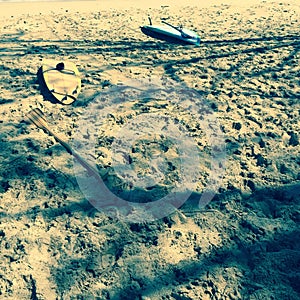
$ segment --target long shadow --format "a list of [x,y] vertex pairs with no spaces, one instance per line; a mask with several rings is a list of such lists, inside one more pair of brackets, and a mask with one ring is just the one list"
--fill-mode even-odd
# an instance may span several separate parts
[[[135,237],[122,237],[123,241],[115,251],[115,263],[106,268],[97,261],[103,254],[104,250],[98,249],[98,244],[87,245],[84,235],[79,238],[84,244],[84,256],[79,259],[75,257],[61,258],[59,263],[62,267],[52,268],[51,273],[56,283],[59,293],[63,296],[71,287],[84,279],[97,280],[113,272],[121,274],[126,278],[122,289],[115,289],[107,285],[107,295],[111,294],[110,299],[133,299],[142,295],[164,289],[171,282],[175,286],[201,286],[211,293],[215,291],[215,298],[221,291],[217,289],[218,283],[213,275],[218,268],[236,267],[245,275],[240,280],[240,293],[246,300],[248,295],[264,288],[271,290],[274,284],[289,286],[295,295],[300,295],[298,270],[300,266],[300,242],[299,215],[296,208],[300,200],[300,184],[296,183],[286,187],[268,188],[259,190],[250,197],[243,199],[241,205],[249,211],[257,213],[257,209],[252,205],[258,201],[265,202],[269,207],[270,214],[269,218],[280,218],[278,214],[281,205],[295,207],[295,213],[292,217],[295,223],[289,232],[276,234],[272,237],[268,237],[264,228],[243,218],[238,221],[238,228],[230,233],[230,246],[213,247],[209,253],[205,254],[195,248],[198,253],[198,259],[192,261],[187,259],[176,265],[172,264],[167,265],[167,269],[159,269],[155,272],[158,277],[154,279],[134,274],[116,263],[122,255],[124,245],[135,242]],[[46,207],[34,207],[24,212],[11,215],[1,213],[2,218],[14,219],[26,216],[33,218],[40,214],[47,220],[54,219],[58,216],[66,214],[71,216],[74,212],[78,212],[93,219],[92,212],[96,210],[85,200],[68,202],[58,208]],[[11,165],[12,169],[16,167],[26,171],[25,173],[6,170],[2,175],[8,176],[8,180],[16,177],[26,181],[34,174],[40,174],[46,172],[37,166],[29,155]],[[232,193],[241,193],[235,190],[226,192],[229,194],[219,193],[207,209],[217,209],[222,212],[226,211],[226,202]],[[156,242],[157,232],[150,230],[146,236],[142,229],[147,225],[133,226],[137,239],[144,241],[149,240],[153,247]],[[54,184],[59,188],[65,189],[65,175],[52,169],[45,176],[55,180]],[[266,269],[263,265],[271,260],[274,264],[280,256],[281,252],[288,256],[282,260],[283,265],[278,263],[274,265],[268,275],[260,273]],[[35,153],[40,154],[40,150],[34,141],[25,140],[31,150],[35,149]],[[15,149],[15,143],[10,143],[2,150],[6,153],[8,149]],[[174,287],[169,296],[181,299]],[[167,218],[154,223],[166,222],[172,227],[172,223]],[[239,232],[245,232],[249,240],[244,237],[239,236]],[[191,204],[196,204],[195,199],[201,195],[195,194]],[[87,287],[83,294],[92,295]],[[265,209],[259,212],[265,215]],[[205,209],[199,213],[206,214]],[[237,218],[231,211],[227,212]],[[270,275],[273,280],[270,284]],[[201,248],[201,243],[197,246]]]
[[[118,260],[122,255],[125,245],[131,244],[144,235],[143,229],[146,225],[135,226],[136,237],[131,236],[123,237],[122,242],[119,246],[119,251],[115,250],[116,256],[115,262],[107,267],[101,265],[101,257],[107,253],[103,250],[96,250],[93,246],[87,253],[85,258],[61,258],[60,264],[62,267],[52,269],[51,273],[57,284],[60,293],[70,291],[73,285],[77,285],[83,280],[102,280],[106,278],[109,282],[111,274],[119,274],[118,278],[122,281],[123,289],[120,282],[109,285],[104,289],[97,291],[87,288],[81,293],[87,296],[92,295],[103,296],[99,299],[124,300],[138,299],[143,295],[150,295],[164,289],[171,284],[172,288],[164,295],[176,299],[193,299],[178,293],[178,286],[186,290],[199,289],[217,299],[222,299],[232,293],[232,287],[228,281],[229,288],[222,290],[218,289],[220,277],[214,275],[222,270],[236,269],[240,275],[235,287],[243,299],[249,299],[250,295],[267,290],[280,300],[281,294],[272,286],[290,287],[290,299],[296,299],[300,294],[300,289],[298,284],[300,261],[300,228],[295,224],[288,233],[283,231],[273,235],[267,235],[264,227],[258,227],[256,224],[242,218],[238,219],[234,212],[227,212],[236,218],[238,226],[235,230],[231,230],[226,242],[228,246],[212,247],[210,253],[201,253],[201,242],[196,249],[198,253],[198,258],[192,260],[188,259],[181,261],[177,264],[169,264],[155,271],[155,278],[133,272],[130,265],[125,267],[118,264]],[[255,197],[261,197],[262,203],[266,195],[274,197],[287,205],[300,204],[300,184],[295,184],[283,191],[279,188],[263,189],[256,193]],[[225,211],[226,197],[215,201],[221,213]],[[158,234],[148,229],[147,234],[148,240],[152,239],[153,247],[156,240],[151,238]],[[289,189],[293,191],[294,198],[288,196]],[[244,206],[247,200],[251,203],[251,197],[245,199]],[[201,214],[205,216],[205,209]],[[266,211],[259,211],[260,215]],[[162,222],[157,220],[156,225]],[[283,196],[283,192],[288,194]]]
[[[270,238],[265,238],[265,229],[242,219],[238,220],[240,229],[248,231],[247,236],[257,235],[257,239],[254,243],[250,238],[248,242],[239,236],[239,227],[235,230],[229,238],[232,242],[232,247],[225,247],[213,248],[208,255],[199,255],[199,260],[192,262],[188,259],[176,265],[169,266],[167,272],[162,270],[158,276],[160,280],[149,280],[149,278],[142,280],[146,286],[142,285],[135,290],[135,295],[138,296],[156,291],[164,288],[171,282],[177,282],[178,285],[193,285],[197,287],[200,286],[215,287],[216,295],[211,296],[219,297],[226,295],[216,294],[222,292],[216,288],[218,281],[213,275],[216,268],[222,267],[226,268],[231,267],[237,267],[245,274],[240,283],[242,287],[241,294],[244,299],[248,299],[249,294],[261,289],[266,288],[272,289],[274,283],[279,284],[283,283],[291,287],[295,295],[300,295],[300,289],[298,283],[299,276],[298,273],[300,265],[300,228],[295,224],[294,229],[286,233],[284,232],[277,234]],[[300,183],[283,188],[268,188],[259,190],[251,197],[244,199],[250,202],[250,209],[253,198],[260,198],[263,203],[266,196],[273,197],[282,204],[291,205],[300,205]],[[132,294],[132,286],[130,285],[126,289],[121,291],[111,299],[117,299],[122,295],[126,295],[125,299],[129,299]],[[215,207],[224,212],[224,205],[227,201],[225,195],[219,195],[223,200],[217,199]],[[268,270],[263,264],[270,264],[270,258],[272,262],[273,270]],[[173,292],[173,297],[181,299],[180,295]],[[299,223],[299,213],[297,218]],[[274,218],[279,217],[274,214]],[[140,278],[135,278],[138,282]],[[234,194],[239,191],[233,191]],[[265,273],[261,274],[263,270]]]
[[[217,299],[224,299],[221,297],[228,296],[229,291],[223,291],[218,288],[218,280],[214,275],[220,267],[224,269],[232,267],[239,269],[240,272],[246,274],[239,282],[241,299],[250,299],[249,296],[257,291],[267,289],[272,294],[280,297],[280,293],[273,290],[273,285],[282,286],[291,286],[290,299],[296,299],[300,294],[300,289],[298,283],[299,278],[298,271],[300,264],[300,252],[297,251],[300,244],[300,239],[294,238],[299,236],[300,230],[296,230],[290,233],[278,235],[272,240],[251,244],[240,244],[238,247],[214,249],[208,257],[203,257],[196,261],[191,262],[190,260],[181,261],[178,265],[169,265],[167,271],[161,270],[157,275],[159,279],[154,280],[149,278],[141,279],[133,277],[133,281],[140,283],[140,288],[135,288],[130,284],[119,292],[115,293],[110,299],[115,300],[122,299],[126,300],[137,299],[143,295],[151,294],[166,288],[170,283],[173,283],[173,289],[167,294],[175,299],[194,299],[179,292],[177,287],[188,287],[202,290],[204,294],[208,294]],[[289,250],[281,255],[288,255],[285,259],[286,266],[282,265],[274,267],[274,269],[268,271],[264,269],[264,263],[269,263],[269,256],[275,255],[279,258],[281,250]],[[268,251],[260,251],[258,249],[267,247]],[[264,270],[267,274],[259,274],[260,270]],[[272,251],[273,246],[277,251]],[[282,245],[283,241],[286,244]],[[233,288],[231,286],[228,290]],[[276,257],[273,262],[275,263]]]

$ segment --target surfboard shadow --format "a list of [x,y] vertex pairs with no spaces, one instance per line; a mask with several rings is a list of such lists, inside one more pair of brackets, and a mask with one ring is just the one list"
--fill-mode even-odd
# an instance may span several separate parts
[[37,72],[37,77],[40,91],[42,96],[43,96],[44,100],[49,101],[54,104],[56,104],[60,103],[53,95],[48,88],[45,82],[42,70],[42,67],[40,67]]

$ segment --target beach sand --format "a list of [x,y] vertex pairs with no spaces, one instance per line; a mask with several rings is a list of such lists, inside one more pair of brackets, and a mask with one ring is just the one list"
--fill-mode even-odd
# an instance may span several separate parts
[[[153,1],[145,5],[132,0],[123,2],[99,1],[27,3],[1,3],[0,122],[0,299],[7,299],[227,299],[299,299],[300,229],[299,116],[300,112],[299,55],[299,33],[300,7],[296,1],[237,1],[189,2]],[[95,164],[108,187],[120,197],[130,196],[123,208],[108,204],[111,214],[104,208],[96,209],[88,193],[101,194],[102,190],[94,189],[93,183],[55,139],[26,121],[26,114],[33,108],[41,109],[53,130],[78,149],[85,158]],[[77,101],[67,107],[42,96],[37,79],[37,72],[45,58],[75,62],[81,75],[82,89]],[[165,17],[170,23],[180,24],[197,32],[202,39],[200,47],[177,45],[155,40],[142,34],[139,27],[148,23],[149,15],[155,24]],[[142,201],[154,202],[170,194],[179,185],[178,190],[188,188],[192,193],[189,198],[164,216],[164,206],[156,205],[158,219],[149,221],[148,211],[139,207]],[[122,168],[121,147],[124,139],[130,140],[131,154],[127,158],[137,176],[132,175],[139,188],[133,188]],[[211,187],[215,188],[215,198],[199,203],[202,194]],[[214,124],[203,125],[209,116],[214,116]]]

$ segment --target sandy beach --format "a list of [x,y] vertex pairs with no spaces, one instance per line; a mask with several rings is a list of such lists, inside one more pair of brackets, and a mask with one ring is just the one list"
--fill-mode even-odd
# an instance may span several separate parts
[[[0,147],[0,299],[75,299],[154,300],[158,299],[277,300],[296,300],[300,298],[300,179],[299,164],[300,95],[299,36],[300,4],[296,1],[175,1],[153,1],[143,4],[139,1],[103,1],[0,3],[1,36]],[[41,93],[37,73],[44,59],[73,62],[79,69],[82,87],[77,100],[70,106],[51,101]],[[163,19],[172,24],[181,25],[198,33],[201,38],[200,46],[171,44],[148,37],[141,32],[140,26],[149,24],[148,15],[156,25]],[[61,136],[98,170],[103,186],[93,179],[53,137],[26,121],[27,112],[37,108],[41,110],[53,131]]]

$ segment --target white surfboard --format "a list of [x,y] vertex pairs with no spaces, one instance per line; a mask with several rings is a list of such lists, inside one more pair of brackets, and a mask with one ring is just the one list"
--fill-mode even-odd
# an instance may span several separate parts
[[79,72],[76,66],[73,62],[61,60],[44,59],[42,63],[41,72],[45,84],[48,90],[54,98],[58,101],[63,104],[70,104],[74,102],[77,98],[81,90],[81,81]]
[[185,28],[179,27],[174,26],[165,22],[162,22],[166,25],[151,25],[153,24],[143,26],[141,27],[141,31],[148,36],[173,43],[186,44],[196,45],[200,45],[200,38],[195,32]]

